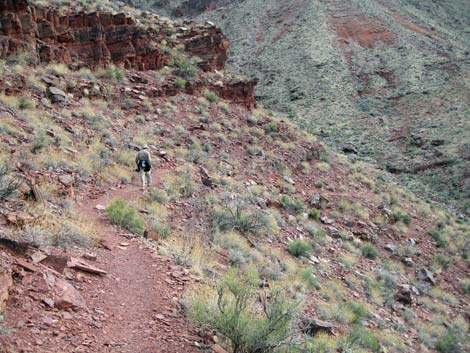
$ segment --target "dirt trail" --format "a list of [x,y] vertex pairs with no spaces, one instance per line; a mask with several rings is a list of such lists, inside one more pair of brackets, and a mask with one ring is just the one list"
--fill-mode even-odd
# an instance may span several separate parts
[[[98,250],[97,266],[106,270],[109,274],[103,278],[94,278],[81,289],[89,308],[99,320],[98,326],[89,333],[96,339],[89,347],[88,352],[127,352],[131,353],[184,352],[198,352],[193,343],[198,339],[193,334],[194,330],[179,309],[178,300],[189,278],[181,267],[173,265],[168,258],[159,256],[139,238],[129,239],[119,235],[119,231],[109,224],[103,212],[96,209],[96,205],[107,205],[109,201],[117,197],[122,197],[128,200],[138,199],[142,194],[137,180],[125,188],[111,191],[97,199],[88,201],[79,210],[95,227],[96,232],[111,246],[113,250]],[[166,171],[162,170],[153,178],[158,179]]]

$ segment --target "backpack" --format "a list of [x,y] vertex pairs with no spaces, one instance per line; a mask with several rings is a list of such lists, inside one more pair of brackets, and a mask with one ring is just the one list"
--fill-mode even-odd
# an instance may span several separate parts
[[140,160],[138,163],[139,172],[140,171],[149,172],[151,168],[151,166],[149,162],[145,160]]

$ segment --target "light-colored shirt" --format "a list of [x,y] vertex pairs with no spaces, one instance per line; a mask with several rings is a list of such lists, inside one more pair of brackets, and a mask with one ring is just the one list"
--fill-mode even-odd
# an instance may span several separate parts
[[135,159],[136,163],[142,160],[146,161],[150,163],[151,163],[151,159],[150,154],[148,150],[144,149],[145,150],[140,150],[137,154]]

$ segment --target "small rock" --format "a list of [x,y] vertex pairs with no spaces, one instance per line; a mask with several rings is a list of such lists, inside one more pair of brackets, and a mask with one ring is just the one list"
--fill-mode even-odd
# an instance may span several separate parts
[[83,253],[82,257],[88,260],[92,261],[96,261],[97,259],[97,255],[93,253],[88,253],[88,252],[84,254]]
[[81,295],[70,283],[63,279],[58,278],[56,281],[56,286],[57,298],[55,303],[55,307],[59,309],[68,309],[70,308],[75,310],[82,309],[86,308],[85,300]]
[[31,256],[31,257],[33,264],[37,264],[41,262],[42,261],[47,258],[47,255],[40,251],[35,251]]
[[385,247],[386,250],[392,253],[394,253],[396,251],[397,247],[395,245],[391,244],[387,244]]
[[326,216],[322,216],[321,218],[320,216],[320,221],[325,224],[332,224],[333,222],[334,221],[330,219]]
[[53,308],[55,304],[54,300],[50,298],[45,298],[42,300],[48,307]]
[[406,266],[410,266],[410,267],[414,265],[414,260],[413,262],[412,258],[408,257],[406,257],[402,259],[402,261]]
[[311,262],[315,264],[319,264],[320,263],[319,259],[315,256],[311,255],[310,258],[309,258]]
[[100,210],[106,210],[106,206],[99,204],[95,206],[95,209]]
[[436,285],[436,281],[432,272],[425,268],[421,268],[418,272],[417,275],[418,279],[424,281],[425,281],[433,285]]

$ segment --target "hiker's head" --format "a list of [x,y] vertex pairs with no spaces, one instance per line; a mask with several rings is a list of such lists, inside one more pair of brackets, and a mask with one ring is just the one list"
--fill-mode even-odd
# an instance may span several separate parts
[[148,145],[146,144],[142,145],[142,148],[140,149],[144,150],[149,149]]

